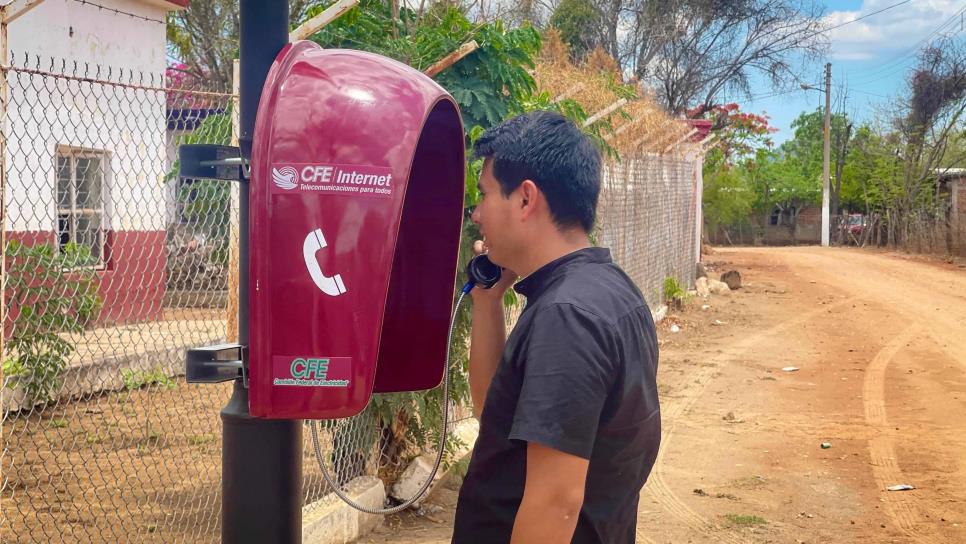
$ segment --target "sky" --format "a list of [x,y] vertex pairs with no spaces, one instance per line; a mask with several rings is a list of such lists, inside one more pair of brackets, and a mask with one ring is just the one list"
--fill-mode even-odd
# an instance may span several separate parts
[[[823,66],[826,61],[832,64],[833,112],[842,107],[843,83],[846,90],[844,109],[856,121],[873,121],[878,110],[892,98],[906,94],[907,74],[915,64],[917,52],[923,44],[943,34],[966,41],[966,0],[912,0],[900,6],[830,31],[830,48],[826,58],[804,68],[803,81],[820,86],[824,84]],[[824,93],[816,90],[805,91],[799,90],[775,96],[775,91],[765,79],[755,78],[752,85],[753,99],[737,99],[743,111],[768,114],[771,118],[771,124],[780,130],[772,137],[777,144],[792,137],[791,122],[802,112],[824,107]],[[832,26],[847,22],[897,3],[902,0],[826,0],[826,23]]]

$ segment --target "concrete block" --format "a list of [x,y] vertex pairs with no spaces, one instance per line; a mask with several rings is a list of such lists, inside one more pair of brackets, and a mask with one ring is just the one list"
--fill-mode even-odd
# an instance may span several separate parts
[[[430,476],[435,460],[436,452],[430,452],[422,455],[413,460],[390,490],[390,496],[398,500],[404,501],[409,499],[415,495]],[[461,441],[462,445],[454,454],[454,459],[461,459],[471,452],[479,432],[479,423],[474,417],[457,423],[452,431]],[[441,466],[429,488],[413,505],[418,507],[448,473]]]
[[655,323],[660,323],[666,316],[669,308],[665,305],[660,305],[657,309],[652,311],[652,318]]
[[[383,516],[363,513],[348,505],[332,492],[318,501],[303,507],[303,521],[302,540],[303,544],[345,544],[354,541],[370,532],[382,522]],[[351,481],[347,486],[347,495],[355,502],[372,509],[384,508],[386,497],[384,485],[380,479],[372,476],[362,476]]]

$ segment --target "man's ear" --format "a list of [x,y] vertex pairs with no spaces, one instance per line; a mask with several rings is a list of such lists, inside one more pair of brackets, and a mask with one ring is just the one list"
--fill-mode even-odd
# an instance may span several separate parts
[[520,205],[524,218],[528,217],[536,211],[540,197],[541,197],[539,190],[533,180],[525,179],[519,187],[520,195]]

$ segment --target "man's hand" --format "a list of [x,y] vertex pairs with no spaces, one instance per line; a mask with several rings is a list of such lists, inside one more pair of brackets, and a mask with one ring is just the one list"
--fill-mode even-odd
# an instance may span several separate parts
[[[469,378],[474,414],[478,419],[481,415],[486,395],[504,348],[506,335],[504,320],[503,295],[516,279],[516,274],[511,271],[504,269],[501,279],[491,289],[473,288],[470,293],[473,299],[471,339],[469,361]],[[482,241],[475,241],[474,246],[474,253],[478,255],[483,253],[485,247]]]
[[[517,275],[513,272],[504,268],[502,274],[501,278],[493,287],[486,289],[480,287],[476,287],[469,293],[474,301],[486,302],[488,301],[492,302],[495,300],[502,301],[504,295],[517,279]],[[485,242],[478,240],[473,245],[474,256],[482,255],[486,251]]]
[[589,461],[585,459],[547,447],[535,442],[528,442],[527,454],[526,478],[523,498],[514,523],[511,544],[569,544],[572,539],[582,505]]

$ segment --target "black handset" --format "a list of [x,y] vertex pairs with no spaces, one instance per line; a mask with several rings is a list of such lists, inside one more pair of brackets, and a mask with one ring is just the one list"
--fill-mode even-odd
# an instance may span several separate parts
[[467,286],[478,286],[485,289],[493,287],[501,278],[503,269],[492,262],[485,253],[472,258],[467,265],[466,270],[469,281]]

